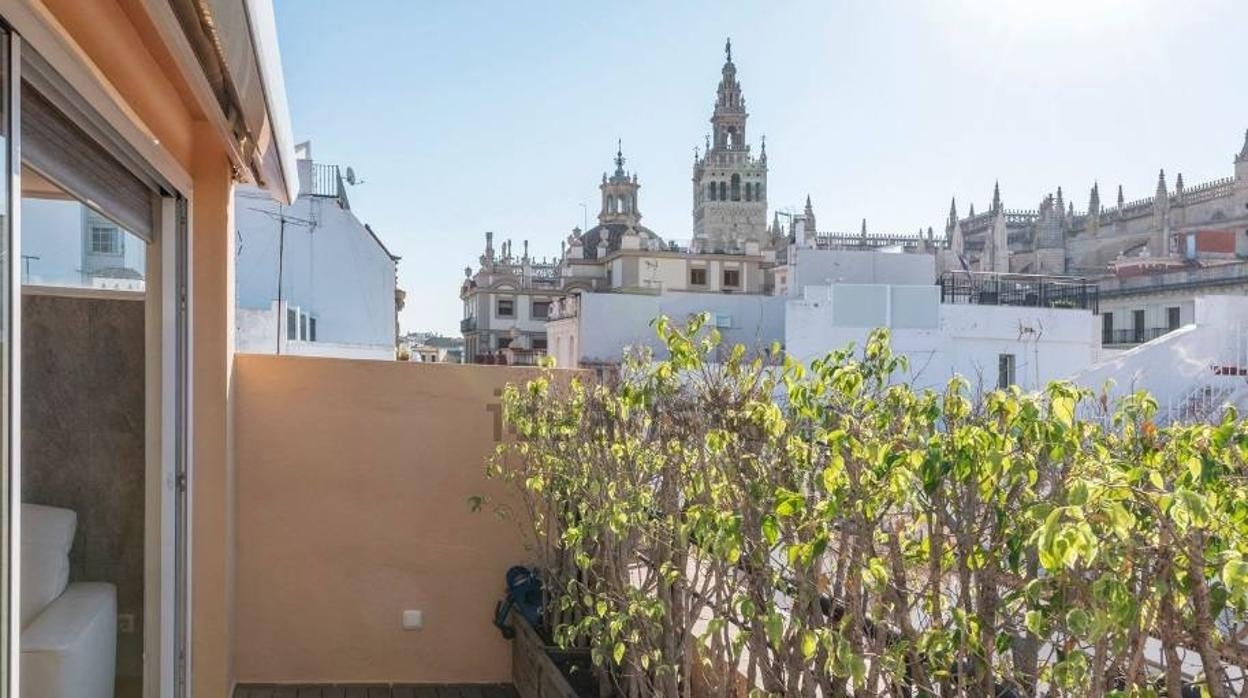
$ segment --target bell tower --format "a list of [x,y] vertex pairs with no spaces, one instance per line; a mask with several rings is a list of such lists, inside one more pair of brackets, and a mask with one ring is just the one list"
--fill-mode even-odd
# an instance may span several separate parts
[[640,187],[636,173],[628,174],[624,168],[625,159],[622,153],[622,142],[617,144],[617,153],[614,161],[616,166],[615,170],[609,178],[604,172],[600,186],[602,200],[599,216],[599,223],[603,225],[617,223],[634,226],[640,221],[641,215],[638,209],[638,191]]
[[695,155],[692,180],[693,192],[694,243],[696,249],[706,252],[742,250],[747,242],[755,242],[766,248],[770,243],[766,222],[766,193],[767,161],[765,141],[761,142],[759,156],[754,158],[746,139],[747,112],[745,99],[738,81],[730,39],[725,45],[725,57],[713,112],[710,121],[713,130],[707,140],[705,154]]

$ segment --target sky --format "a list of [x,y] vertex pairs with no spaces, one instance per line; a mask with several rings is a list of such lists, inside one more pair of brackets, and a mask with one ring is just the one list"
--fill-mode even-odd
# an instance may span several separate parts
[[615,3],[338,0],[276,0],[280,45],[296,140],[311,140],[316,161],[352,166],[363,182],[349,191],[353,209],[399,257],[399,285],[408,292],[401,328],[457,334],[463,307],[457,294],[467,266],[476,266],[488,230],[540,256],[556,256],[571,228],[598,214],[598,184],[621,138],[628,168],[640,177],[639,207],[645,225],[667,239],[692,237],[692,150],[704,142],[728,36],[750,115],[747,134],[755,149],[766,134],[769,166],[768,201],[771,210],[799,210],[809,193],[822,231],[856,231],[911,233],[931,225],[940,233],[953,196],[963,216],[971,202],[982,212],[998,179],[1006,208],[1032,208],[1057,187],[1082,210],[1094,180],[1111,205],[1120,183],[1128,201],[1152,195],[1162,167],[1171,185],[1180,171],[1187,185],[1231,175],[1248,126],[1247,2],[1243,0],[826,0],[767,2],[631,0]]

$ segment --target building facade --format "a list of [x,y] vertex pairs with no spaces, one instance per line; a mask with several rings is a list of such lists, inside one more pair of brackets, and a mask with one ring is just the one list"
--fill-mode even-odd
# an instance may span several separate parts
[[1248,255],[1248,134],[1234,159],[1231,176],[1187,186],[1180,173],[1170,185],[1164,170],[1159,173],[1155,191],[1151,197],[1128,201],[1119,185],[1115,203],[1103,202],[1098,182],[1090,187],[1086,209],[1078,212],[1060,188],[1044,196],[1035,209],[1007,209],[1003,204],[999,186],[995,187],[990,208],[982,213],[959,217],[955,199],[946,221],[946,233],[953,256],[944,263],[947,268],[959,266],[958,255],[973,268],[1023,273],[1072,274],[1104,274],[1110,266],[1127,258],[1176,259],[1206,262]]
[[343,173],[338,166],[313,161],[310,142],[297,146],[300,195],[290,206],[280,205],[253,188],[241,187],[235,195],[237,224],[236,333],[238,351],[248,353],[271,353],[350,358],[395,359],[397,339],[397,315],[403,297],[396,285],[398,257],[390,253],[373,229],[360,221],[352,210]]

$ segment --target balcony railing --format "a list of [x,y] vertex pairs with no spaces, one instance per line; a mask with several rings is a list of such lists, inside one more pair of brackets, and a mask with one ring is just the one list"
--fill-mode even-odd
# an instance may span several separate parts
[[460,328],[461,333],[471,332],[476,330],[477,326],[476,317],[461,318]]
[[310,195],[321,197],[339,197],[342,193],[342,182],[338,165],[313,163],[312,168],[311,188]]
[[1139,328],[1104,330],[1102,334],[1102,341],[1104,345],[1139,344],[1156,339],[1178,328],[1158,328]]
[[996,305],[1077,309],[1089,310],[1096,314],[1098,310],[1099,293],[1095,283],[1087,279],[1075,277],[957,271],[943,273],[939,281],[942,303]]

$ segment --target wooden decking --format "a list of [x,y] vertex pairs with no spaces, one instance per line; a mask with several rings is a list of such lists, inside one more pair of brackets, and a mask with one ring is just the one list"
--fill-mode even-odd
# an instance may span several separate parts
[[248,684],[237,686],[233,698],[519,698],[512,685],[492,684],[436,685],[411,685],[407,684],[385,685],[374,684],[366,685],[259,685]]

